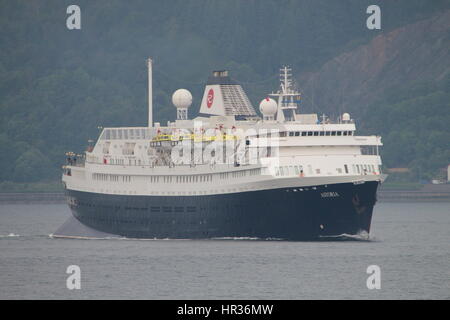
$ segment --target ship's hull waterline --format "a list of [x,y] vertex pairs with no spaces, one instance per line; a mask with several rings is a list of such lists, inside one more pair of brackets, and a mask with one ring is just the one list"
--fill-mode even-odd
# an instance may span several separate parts
[[376,201],[376,192],[379,181],[367,181],[363,183],[344,183],[296,188],[286,188],[213,195],[179,196],[154,196],[116,195],[66,190],[69,205],[73,214],[81,223],[96,230],[129,238],[152,239],[200,239],[223,238],[246,238],[300,240],[316,240],[344,234],[357,234],[363,231],[369,233],[373,209]]

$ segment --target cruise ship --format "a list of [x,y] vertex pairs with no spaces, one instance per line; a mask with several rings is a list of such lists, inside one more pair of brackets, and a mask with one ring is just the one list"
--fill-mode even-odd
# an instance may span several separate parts
[[381,171],[379,148],[382,144],[380,136],[357,136],[354,121],[347,112],[334,119],[323,115],[301,113],[301,94],[294,84],[291,67],[280,68],[280,88],[261,99],[259,116],[242,87],[226,70],[213,71],[207,81],[197,117],[189,119],[188,115],[193,101],[191,93],[185,89],[176,90],[172,97],[176,119],[164,125],[153,121],[152,84],[152,60],[148,58],[148,126],[104,128],[95,144],[91,145],[81,157],[69,152],[62,177],[68,204],[74,217],[85,226],[103,233],[129,238],[152,239],[215,239],[242,238],[296,240],[316,240],[345,235],[369,234],[377,189],[386,177]]

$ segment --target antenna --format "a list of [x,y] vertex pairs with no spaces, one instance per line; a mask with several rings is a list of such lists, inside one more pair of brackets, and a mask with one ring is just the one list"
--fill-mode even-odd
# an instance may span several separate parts
[[148,72],[148,127],[153,127],[153,123],[152,106],[152,59],[150,58],[148,58],[146,62],[147,62]]
[[288,93],[292,93],[290,92],[292,81],[291,79],[292,75],[291,73],[292,69],[286,66],[285,65],[280,71],[281,89],[281,93],[287,94]]
[[289,66],[285,66],[280,69],[280,90],[277,91],[277,93],[272,93],[268,95],[271,96],[278,97],[278,109],[276,117],[277,121],[283,122],[286,121],[295,121],[296,117],[296,113],[297,105],[300,101],[300,93],[294,88],[293,83],[292,70]]

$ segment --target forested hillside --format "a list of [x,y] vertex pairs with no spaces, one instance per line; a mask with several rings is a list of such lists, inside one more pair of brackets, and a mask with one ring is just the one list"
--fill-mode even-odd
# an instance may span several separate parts
[[384,164],[388,167],[405,167],[411,169],[409,179],[429,180],[444,174],[439,170],[446,167],[450,162],[450,10],[435,13],[432,17],[378,35],[368,43],[337,56],[327,62],[316,72],[302,74],[299,81],[304,95],[303,108],[310,111],[337,115],[343,112],[350,112],[357,121],[359,128],[366,134],[382,134],[384,145],[382,152]]
[[[154,60],[154,119],[163,123],[176,115],[170,102],[171,92],[183,86],[195,95],[191,116],[195,116],[205,82],[212,69],[229,69],[233,78],[242,82],[254,105],[269,91],[276,89],[278,68],[283,64],[292,65],[296,77],[318,73],[327,62],[371,43],[376,37],[434,17],[450,9],[450,0],[411,0],[385,1],[345,0],[341,1],[307,0],[290,1],[284,0],[170,0],[166,1],[126,0],[54,1],[0,0],[0,167],[0,181],[49,181],[58,179],[65,150],[82,152],[89,139],[96,139],[100,126],[138,126],[146,124],[146,74],[145,59],[150,55]],[[418,78],[379,91],[371,104],[356,106],[351,111],[365,125],[364,130],[384,134],[386,164],[390,166],[422,166],[430,176],[448,160],[448,128],[436,111],[448,115],[448,76],[435,79],[430,75],[423,84]],[[382,9],[382,30],[366,29],[366,7],[377,3]],[[67,30],[66,25],[66,9],[72,3],[81,7],[82,30]],[[414,146],[405,142],[419,122],[424,134]],[[425,70],[434,61],[431,56],[419,66]],[[444,37],[439,45],[444,46],[449,39]]]

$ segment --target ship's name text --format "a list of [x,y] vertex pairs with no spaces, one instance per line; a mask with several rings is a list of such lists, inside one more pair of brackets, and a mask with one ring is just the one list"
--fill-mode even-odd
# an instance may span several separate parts
[[322,198],[339,197],[340,195],[336,192],[322,192],[321,195]]

